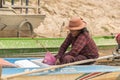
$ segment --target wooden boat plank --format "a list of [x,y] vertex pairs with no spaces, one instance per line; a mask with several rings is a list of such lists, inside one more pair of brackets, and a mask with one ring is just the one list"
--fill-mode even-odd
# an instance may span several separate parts
[[74,80],[81,75],[82,75],[82,73],[80,74],[64,74],[58,75],[54,75],[40,76],[28,76],[30,77],[26,76],[22,76],[14,78],[8,79],[11,80]]
[[113,72],[111,73],[110,73],[103,75],[93,78],[91,79],[94,80],[116,80],[120,73],[120,72]]
[[[30,77],[26,76],[22,76],[14,78],[8,79],[11,80],[80,80],[76,78],[80,77],[79,76],[84,74],[85,73],[81,74],[83,73],[79,74],[73,74],[59,75],[54,75],[40,76],[28,76]],[[120,73],[120,72],[113,72],[108,74],[107,74],[96,77],[91,79],[92,80],[116,80],[118,76]]]
[[[0,38],[0,42],[1,40],[0,44],[3,46],[0,47],[1,49],[8,48],[12,48],[10,49],[14,48],[43,48],[43,46],[47,48],[53,48],[60,47],[60,46],[64,40],[64,38],[38,38],[34,39],[28,38],[10,38],[12,39],[8,38],[10,39],[6,38]],[[96,42],[97,46],[105,46],[116,45],[117,44],[115,40],[112,38],[113,39],[108,39],[100,38],[98,39],[93,37],[94,41]],[[15,45],[19,45],[16,47],[15,46]],[[22,44],[19,44],[20,43]]]

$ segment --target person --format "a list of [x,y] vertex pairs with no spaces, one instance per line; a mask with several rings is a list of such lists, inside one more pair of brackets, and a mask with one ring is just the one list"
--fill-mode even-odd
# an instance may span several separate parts
[[[89,34],[89,33],[86,27],[86,22],[82,20],[84,19],[78,17],[74,17],[69,21],[69,25],[67,27],[70,31],[70,32],[66,38],[65,40],[60,47],[59,51],[58,52],[56,56],[55,54],[56,60],[55,65],[59,65],[73,62],[78,61],[89,59],[99,58],[97,57],[99,57],[98,50],[98,49],[94,41]],[[67,52],[66,52],[68,47],[70,46],[71,44],[71,49]],[[92,63],[88,63],[86,64],[90,64]]]
[[115,37],[117,43],[117,47],[116,52],[120,54],[120,33],[118,33]]

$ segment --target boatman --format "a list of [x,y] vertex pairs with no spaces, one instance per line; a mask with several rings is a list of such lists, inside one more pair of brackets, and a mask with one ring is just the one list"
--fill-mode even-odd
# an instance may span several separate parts
[[[86,23],[82,18],[78,17],[74,17],[69,21],[69,25],[67,27],[70,31],[70,32],[63,43],[62,44],[59,50],[57,55],[54,57],[56,57],[56,61],[55,64],[57,65],[69,63],[73,62],[78,61],[89,59],[99,58],[97,57],[99,57],[98,50],[98,49],[94,41],[91,36],[90,36],[88,31],[86,27]],[[68,47],[70,46],[71,44],[71,50],[70,50],[67,52],[66,52]],[[86,64],[90,64],[92,63],[88,63]]]

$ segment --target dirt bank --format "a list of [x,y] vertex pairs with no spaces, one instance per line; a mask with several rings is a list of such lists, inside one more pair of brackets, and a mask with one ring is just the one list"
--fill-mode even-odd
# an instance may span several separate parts
[[42,25],[40,26],[34,30],[38,35],[41,35],[45,37],[65,37],[67,33],[67,30],[65,28],[66,25],[68,25],[68,20],[73,16],[79,16],[83,18],[87,23],[87,27],[89,30],[91,35],[95,36],[104,35],[110,35],[112,33],[118,33],[120,30],[120,11],[120,0],[54,0],[50,1],[48,0],[44,0],[42,1],[41,2],[41,13],[46,15],[46,19],[45,19],[44,23],[40,24]]

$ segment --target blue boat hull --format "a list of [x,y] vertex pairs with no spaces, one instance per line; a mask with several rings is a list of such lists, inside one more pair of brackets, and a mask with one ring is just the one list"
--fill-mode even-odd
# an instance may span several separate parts
[[[73,66],[69,66],[62,68],[60,68],[53,70],[46,71],[32,74],[29,75],[36,75],[34,76],[39,75],[48,75],[63,74],[73,74],[86,73],[101,72],[120,72],[120,67],[113,66],[99,65],[77,65]],[[37,67],[33,67],[31,68],[4,68],[3,67],[2,72],[3,77],[4,75],[8,75],[15,74],[27,71],[35,70],[36,69],[40,69],[41,68],[42,69],[47,67],[39,67],[35,68]],[[25,59],[30,60],[34,60],[39,58],[6,58],[4,59],[12,63],[13,63],[18,60],[27,60]]]

